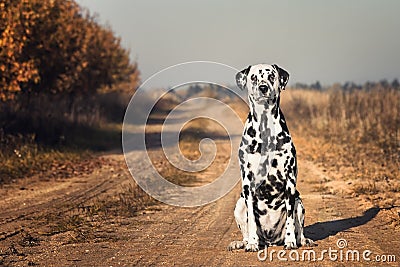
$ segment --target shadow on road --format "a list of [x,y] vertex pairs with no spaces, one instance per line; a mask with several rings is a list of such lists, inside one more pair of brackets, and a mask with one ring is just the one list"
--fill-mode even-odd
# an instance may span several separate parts
[[305,236],[314,240],[315,241],[322,240],[330,236],[336,235],[337,233],[342,232],[357,226],[363,225],[375,218],[379,211],[384,209],[378,207],[374,207],[367,210],[360,216],[349,218],[330,221],[322,222],[318,222],[311,225],[305,227]]

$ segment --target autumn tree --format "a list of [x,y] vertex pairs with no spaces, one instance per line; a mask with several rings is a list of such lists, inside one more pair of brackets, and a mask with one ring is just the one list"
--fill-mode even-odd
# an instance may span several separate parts
[[0,99],[3,100],[9,99],[14,97],[15,93],[21,91],[21,85],[29,83],[39,83],[39,74],[35,63],[35,59],[31,57],[25,57],[24,52],[31,36],[31,29],[40,14],[33,12],[33,4],[28,1],[11,1],[1,0],[0,3],[0,74]]
[[0,96],[1,100],[12,99],[17,93],[49,93],[92,94],[104,86],[110,87],[121,82],[131,82],[134,88],[139,82],[139,72],[136,64],[131,63],[128,51],[121,46],[121,42],[110,28],[100,25],[93,16],[83,9],[73,0],[0,0],[0,48]]

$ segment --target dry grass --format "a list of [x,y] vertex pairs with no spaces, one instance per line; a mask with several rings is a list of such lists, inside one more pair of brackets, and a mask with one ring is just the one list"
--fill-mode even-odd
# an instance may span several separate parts
[[40,95],[20,96],[17,102],[0,102],[0,162],[0,184],[7,183],[13,180],[45,172],[61,174],[56,171],[65,165],[70,167],[64,168],[62,177],[73,175],[75,170],[72,165],[84,159],[90,159],[93,152],[110,150],[121,146],[121,124],[128,96],[121,93],[111,92],[88,97],[78,96],[72,98],[68,95]]
[[118,196],[119,207],[122,207],[118,211],[124,214],[128,215],[132,215],[139,211],[144,209],[150,205],[158,202],[145,192],[135,183],[127,186],[121,189],[121,191]]
[[333,90],[326,92],[299,90],[289,90],[285,95],[283,104],[285,113],[300,130],[312,130],[309,132],[319,134],[324,133],[324,137],[334,138],[339,139],[344,142],[371,143],[375,144],[388,152],[389,156],[394,156],[399,153],[400,123],[400,92],[393,90],[374,90],[369,92],[361,91],[346,92],[338,90]]
[[318,161],[328,169],[332,169],[342,174],[342,178],[353,182],[353,194],[366,196],[377,204],[392,202],[393,195],[400,191],[400,173],[399,169],[400,163],[400,91],[385,89],[379,89],[368,91],[358,90],[350,92],[345,92],[341,90],[329,90],[325,92],[304,90],[289,89],[283,92],[282,101],[282,107],[290,128],[294,136],[306,136],[310,139],[308,151],[312,160]]
[[55,162],[75,162],[87,158],[85,153],[82,154],[65,151],[62,154],[61,151],[49,148],[45,148],[39,145],[29,136],[24,136],[8,136],[1,141],[5,142],[1,145],[0,160],[2,163],[0,167],[0,184],[6,183],[16,179],[50,170]]
[[45,179],[54,178],[65,178],[85,173],[89,173],[98,166],[96,157],[93,157],[94,152],[114,149],[120,145],[121,133],[121,125],[108,124],[101,127],[91,127],[79,126],[69,129],[65,136],[64,145],[49,146],[36,141],[34,135],[30,134],[6,135],[0,136],[0,160],[2,164],[0,166],[0,184],[12,182],[14,180],[35,175],[42,175]]

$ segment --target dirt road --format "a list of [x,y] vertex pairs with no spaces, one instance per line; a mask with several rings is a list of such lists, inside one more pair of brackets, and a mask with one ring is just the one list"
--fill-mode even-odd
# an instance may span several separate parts
[[[133,181],[127,170],[123,156],[120,152],[101,156],[103,166],[89,175],[62,180],[43,181],[42,177],[30,178],[0,188],[0,265],[11,266],[142,266],[149,265],[182,266],[274,266],[279,265],[322,266],[358,266],[362,265],[381,266],[398,266],[400,261],[400,231],[391,226],[386,216],[394,210],[376,208],[357,198],[349,197],[347,193],[348,184],[334,178],[338,175],[327,171],[313,162],[302,151],[309,145],[308,140],[296,137],[295,142],[298,151],[299,169],[298,188],[301,193],[306,210],[305,235],[315,240],[318,246],[314,248],[316,260],[312,261],[302,257],[303,249],[280,255],[285,261],[278,259],[279,247],[270,247],[268,254],[275,250],[272,260],[260,261],[255,253],[240,251],[229,252],[226,248],[230,242],[241,238],[233,217],[233,209],[240,192],[239,184],[226,196],[208,205],[194,208],[179,208],[157,202],[134,215],[124,214],[118,211],[125,208],[124,203],[129,200],[129,193],[135,193],[137,198],[144,196],[130,191]],[[345,239],[348,245],[338,248],[338,239]],[[86,216],[84,222],[78,214],[82,213]],[[364,254],[370,261],[362,257],[365,250],[372,252]],[[384,262],[377,262],[378,260],[397,261],[392,263]],[[359,253],[360,261],[356,258],[355,249]],[[296,258],[296,252],[299,256],[297,261],[291,258]],[[331,255],[323,250],[331,251]]]

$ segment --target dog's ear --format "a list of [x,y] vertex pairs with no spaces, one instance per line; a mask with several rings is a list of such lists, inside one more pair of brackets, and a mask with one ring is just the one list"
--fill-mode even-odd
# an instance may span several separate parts
[[279,67],[278,65],[274,64],[273,67],[278,71],[279,77],[280,86],[279,87],[280,90],[284,90],[288,82],[289,78],[289,73],[285,70]]
[[238,87],[242,90],[244,90],[246,86],[247,80],[247,76],[250,70],[251,66],[247,66],[249,67],[241,71],[236,74],[236,82]]

